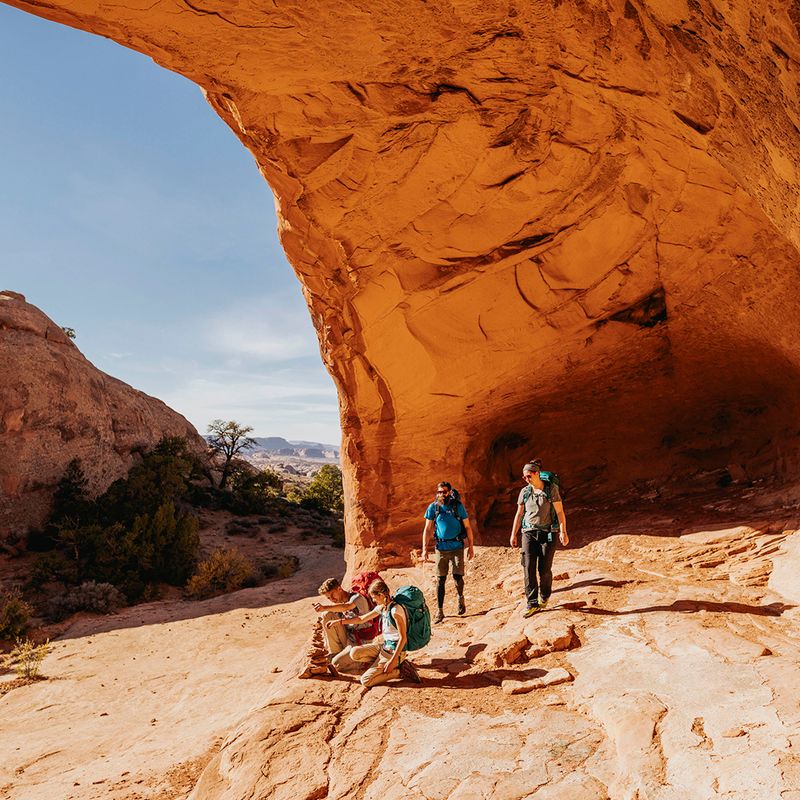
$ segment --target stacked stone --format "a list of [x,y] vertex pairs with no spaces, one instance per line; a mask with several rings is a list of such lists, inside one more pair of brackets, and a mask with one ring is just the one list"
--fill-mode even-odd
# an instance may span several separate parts
[[317,620],[310,640],[307,646],[305,655],[304,666],[298,677],[302,679],[314,677],[328,672],[328,658],[323,635],[321,620]]

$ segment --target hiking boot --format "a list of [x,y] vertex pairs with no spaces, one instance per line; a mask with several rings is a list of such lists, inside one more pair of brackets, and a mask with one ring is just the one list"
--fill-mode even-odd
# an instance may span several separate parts
[[340,674],[335,665],[329,660],[327,664],[327,669],[331,676],[335,678],[339,678]]
[[443,609],[439,608],[433,620],[434,624],[436,624],[440,623],[444,620],[444,616]]
[[542,610],[546,609],[546,608],[548,604],[549,598],[545,599],[541,599],[539,603],[539,608]]
[[529,618],[541,610],[542,606],[538,604],[534,604],[529,606],[522,616],[525,618]]
[[462,616],[466,613],[466,609],[465,602],[463,596],[459,596],[458,603],[458,615]]
[[404,660],[400,665],[399,670],[401,679],[420,684],[423,682],[414,664],[408,660]]

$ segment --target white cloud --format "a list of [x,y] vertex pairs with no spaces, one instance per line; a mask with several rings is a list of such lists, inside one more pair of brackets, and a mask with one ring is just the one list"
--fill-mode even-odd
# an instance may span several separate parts
[[208,320],[204,327],[205,341],[207,348],[235,359],[255,359],[267,362],[285,361],[310,356],[319,357],[319,347],[309,314],[299,291],[295,293],[283,292],[277,295],[254,298],[238,302],[221,310]]

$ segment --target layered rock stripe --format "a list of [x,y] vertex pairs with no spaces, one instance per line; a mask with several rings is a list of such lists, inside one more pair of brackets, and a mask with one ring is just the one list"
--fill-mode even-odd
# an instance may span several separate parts
[[725,0],[512,2],[340,3],[187,2],[96,4],[93,0],[13,1],[18,8],[113,39],[194,80],[252,155],[278,198],[280,237],[300,281],[318,334],[323,358],[339,389],[348,516],[348,558],[353,565],[401,563],[417,533],[421,499],[442,475],[464,488],[480,533],[508,521],[515,474],[534,453],[557,467],[583,499],[626,487],[698,484],[736,475],[794,477],[798,469],[798,171],[798,15],[793,5]]

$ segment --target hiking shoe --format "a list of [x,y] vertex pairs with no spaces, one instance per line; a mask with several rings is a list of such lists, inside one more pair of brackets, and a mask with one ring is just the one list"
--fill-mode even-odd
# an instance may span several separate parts
[[335,678],[339,678],[340,674],[335,665],[329,660],[327,664],[327,669],[331,676]]
[[533,604],[535,605],[528,606],[527,610],[524,612],[523,617],[528,619],[541,610],[542,606],[538,604]]
[[458,604],[458,615],[462,616],[466,613],[466,609],[465,602],[463,597],[459,597]]
[[400,665],[399,670],[401,679],[420,684],[423,682],[414,664],[408,660],[404,660]]
[[443,609],[439,608],[433,620],[434,624],[436,624],[440,623],[444,620],[444,616]]
[[548,604],[549,598],[546,599],[541,599],[539,603],[539,606],[540,610],[545,610]]

